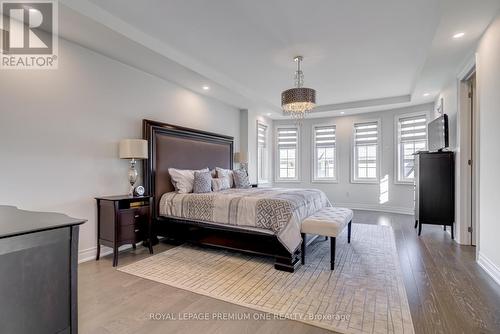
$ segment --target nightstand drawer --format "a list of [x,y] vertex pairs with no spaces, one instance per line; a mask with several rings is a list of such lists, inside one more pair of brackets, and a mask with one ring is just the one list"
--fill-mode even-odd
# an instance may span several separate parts
[[137,242],[142,241],[143,237],[143,231],[139,223],[136,225],[123,225],[119,227],[119,231],[118,232],[119,236],[118,237],[120,241],[128,241]]
[[149,207],[139,207],[141,208],[128,209],[124,210],[120,210],[120,225],[122,226],[131,225],[135,225],[139,226],[141,222],[143,222],[147,220],[149,215]]

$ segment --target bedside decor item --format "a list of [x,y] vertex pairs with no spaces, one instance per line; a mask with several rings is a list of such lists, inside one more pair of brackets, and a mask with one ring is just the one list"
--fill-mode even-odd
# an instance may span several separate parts
[[206,171],[202,172],[196,171],[194,174],[194,178],[193,193],[207,193],[212,192],[212,178],[211,173],[210,171]]
[[142,186],[137,186],[134,191],[135,196],[139,196],[139,197],[144,195],[145,193],[145,188]]
[[119,144],[119,155],[120,159],[130,159],[130,169],[129,167],[128,177],[130,185],[130,189],[128,195],[132,197],[134,193],[134,185],[137,180],[138,173],[135,167],[136,160],[141,159],[148,159],[148,154],[147,141],[142,139],[122,139]]
[[234,178],[235,188],[241,188],[245,189],[247,188],[251,188],[251,185],[249,181],[248,175],[246,171],[242,169],[238,170],[235,170],[233,173]]
[[234,162],[239,163],[241,168],[241,169],[245,170],[248,175],[248,161],[247,156],[248,156],[246,152],[236,152],[234,155]]
[[98,218],[97,225],[97,247],[96,262],[100,257],[100,247],[103,245],[113,248],[113,267],[116,267],[118,263],[118,248],[123,245],[131,244],[135,250],[137,243],[141,241],[147,241],[150,254],[153,254],[152,244],[151,215],[151,208],[153,197],[149,196],[137,197],[131,197],[127,195],[119,196],[96,197],[97,205],[97,214]]
[[293,119],[300,120],[305,118],[306,114],[314,108],[316,104],[316,91],[313,89],[303,87],[304,76],[301,67],[302,56],[298,56],[293,59],[297,64],[297,70],[295,74],[295,88],[293,88],[283,91],[281,95],[282,107],[284,113],[290,115]]

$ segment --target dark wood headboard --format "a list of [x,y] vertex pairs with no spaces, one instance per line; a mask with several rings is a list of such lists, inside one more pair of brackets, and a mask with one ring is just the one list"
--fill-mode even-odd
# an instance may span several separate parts
[[158,219],[158,205],[162,195],[167,192],[175,191],[168,172],[168,168],[189,169],[202,169],[207,167],[211,169],[218,167],[233,169],[233,137],[197,130],[173,125],[149,120],[143,120],[143,138],[148,141],[148,149],[149,159],[143,161],[143,178],[147,194],[154,195],[153,219]]

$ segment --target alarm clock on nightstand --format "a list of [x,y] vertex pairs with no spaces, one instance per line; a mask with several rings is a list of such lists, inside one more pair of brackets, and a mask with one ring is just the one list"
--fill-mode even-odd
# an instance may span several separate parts
[[134,194],[137,196],[143,196],[145,192],[145,188],[142,186],[137,186],[134,190]]

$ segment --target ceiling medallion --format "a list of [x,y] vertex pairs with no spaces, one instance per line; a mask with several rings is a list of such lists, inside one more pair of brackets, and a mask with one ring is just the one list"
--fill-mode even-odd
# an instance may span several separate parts
[[316,104],[316,91],[313,89],[303,87],[304,76],[301,67],[302,56],[298,56],[293,59],[297,64],[297,70],[295,74],[295,88],[293,88],[283,91],[281,95],[281,103],[284,113],[290,115],[293,119],[300,120],[305,118],[306,114],[314,108]]

